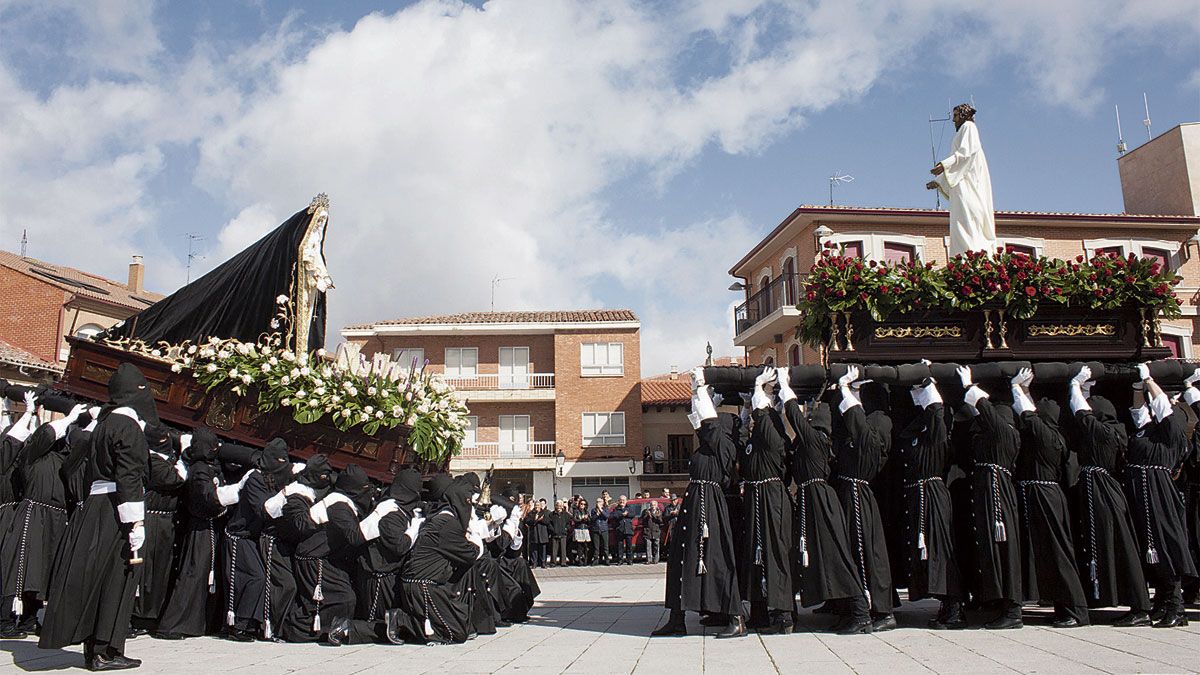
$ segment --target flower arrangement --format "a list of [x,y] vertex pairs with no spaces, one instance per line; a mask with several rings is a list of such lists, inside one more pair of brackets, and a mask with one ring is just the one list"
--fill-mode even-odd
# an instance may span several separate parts
[[409,441],[418,456],[438,463],[459,453],[467,424],[467,409],[439,375],[424,373],[423,365],[394,363],[387,354],[377,354],[370,363],[362,356],[339,352],[338,359],[330,359],[322,349],[312,355],[294,352],[286,345],[280,328],[290,323],[290,304],[286,295],[277,297],[280,312],[270,325],[275,332],[262,335],[256,343],[212,337],[202,344],[166,345],[137,349],[151,356],[172,362],[171,370],[179,374],[186,369],[208,391],[225,384],[239,397],[257,393],[257,406],[263,413],[286,408],[297,422],[306,425],[327,417],[342,432],[359,426],[364,434],[373,435],[383,429],[405,425],[411,428]]
[[1040,305],[1057,305],[1109,310],[1130,305],[1151,309],[1166,319],[1181,316],[1180,303],[1172,290],[1181,279],[1152,259],[1106,254],[1066,261],[999,249],[994,253],[972,252],[956,256],[940,268],[921,260],[879,263],[841,255],[835,244],[828,243],[810,270],[798,307],[802,311],[801,337],[810,344],[820,344],[828,332],[831,313],[863,309],[879,322],[890,316],[930,310],[968,311],[988,307],[1001,307],[1014,318],[1027,319],[1035,315]]

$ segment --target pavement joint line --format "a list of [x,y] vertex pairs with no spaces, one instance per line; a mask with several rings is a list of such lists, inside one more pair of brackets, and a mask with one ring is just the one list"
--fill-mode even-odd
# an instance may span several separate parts
[[999,661],[986,654],[979,652],[967,645],[956,642],[950,639],[951,635],[942,633],[957,633],[961,631],[929,631],[933,636],[943,641],[961,648],[977,656],[993,663],[1000,667],[1013,672],[1022,672]]
[[1145,655],[1127,651],[1124,649],[1107,644],[1090,640],[1083,636],[1078,634],[1067,634],[1066,637],[1091,645],[1105,648],[1129,656],[1139,659],[1150,661],[1171,667],[1178,667],[1173,664]]

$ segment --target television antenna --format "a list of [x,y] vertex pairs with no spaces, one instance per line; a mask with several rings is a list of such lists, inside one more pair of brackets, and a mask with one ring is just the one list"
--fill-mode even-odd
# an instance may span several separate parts
[[501,283],[505,281],[518,279],[515,277],[508,277],[502,278],[497,275],[492,278],[491,283],[491,307],[490,311],[495,312],[495,295],[496,287]]
[[1120,155],[1122,155],[1127,152],[1127,146],[1123,138],[1123,135],[1121,127],[1119,111],[1119,106],[1115,105],[1114,106],[1118,136],[1117,150]]
[[188,243],[187,263],[186,267],[187,271],[186,284],[190,284],[190,278],[193,261],[205,260],[205,257],[194,252],[194,245],[196,241],[204,240],[204,237],[191,233],[187,233]]
[[855,180],[853,176],[847,174],[843,174],[839,171],[835,171],[834,174],[829,177],[829,188],[830,192],[829,205],[834,206],[834,185],[840,183],[850,183]]
[[20,242],[21,258],[26,258],[28,244],[27,229],[23,229],[22,233],[22,237]]
[[1144,91],[1143,96],[1144,102],[1145,116],[1143,123],[1146,128],[1148,140],[1152,140],[1153,138],[1151,130],[1151,118],[1148,103],[1148,99],[1146,94]]

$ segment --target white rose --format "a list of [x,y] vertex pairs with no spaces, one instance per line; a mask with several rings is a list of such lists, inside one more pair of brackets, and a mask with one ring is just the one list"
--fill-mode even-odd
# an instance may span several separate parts
[[285,375],[280,380],[280,384],[284,386],[288,386],[291,382],[291,378],[290,377]]
[[296,378],[294,377],[298,377],[301,375],[301,371],[297,368],[293,368],[290,372],[291,377]]
[[316,355],[321,358],[325,357],[327,353],[325,349],[321,348],[316,351]]
[[306,366],[301,368],[300,369],[300,373],[301,375],[306,377],[310,375],[310,369]]
[[268,363],[272,366],[276,366],[279,362],[277,358],[273,356],[268,359]]
[[331,396],[331,402],[336,403],[340,403],[342,399],[340,395],[335,394]]
[[220,350],[217,355],[220,359],[224,360],[229,358],[231,354],[228,350]]
[[180,373],[182,370],[182,366],[178,363],[174,363],[176,364],[172,364],[171,368],[172,372],[176,373]]
[[383,419],[384,417],[384,412],[382,411],[377,411],[374,416],[378,419]]
[[207,365],[206,370],[209,373],[215,373],[217,369],[217,365],[211,363]]
[[327,366],[321,369],[321,373],[323,377],[327,379],[333,377],[333,369]]
[[280,323],[278,319],[272,319],[269,324],[271,329],[277,329],[280,327]]
[[239,377],[239,374],[236,368],[231,368],[228,372],[228,373],[231,378],[235,378]]
[[303,399],[307,394],[303,389],[299,390],[295,393],[295,398],[299,399]]
[[197,346],[195,345],[190,345],[187,351],[188,354],[195,354],[197,351]]
[[377,389],[373,386],[369,386],[367,389],[367,394],[372,397],[377,395]]
[[405,400],[407,401],[411,401],[413,400],[413,396],[411,391],[405,393]]
[[289,351],[285,351],[281,353],[282,358],[286,361],[293,362],[295,361],[295,355]]
[[367,421],[370,417],[364,412],[365,413],[360,413],[360,421],[363,422]]
[[374,410],[373,406],[369,406],[369,405],[364,407],[364,412],[369,415],[373,413],[375,411]]
[[343,409],[341,412],[341,417],[346,418],[350,417],[351,413],[352,412],[348,409]]
[[288,302],[288,297],[282,294],[276,297],[276,304],[283,305]]
[[264,374],[269,373],[271,367],[267,364],[265,363],[261,365],[260,369]]
[[315,399],[310,399],[309,402],[309,406],[313,408],[317,408],[320,404],[319,400]]
[[283,407],[287,407],[290,406],[291,402],[289,398],[283,398],[280,402]]
[[349,386],[348,389],[348,393],[352,396],[357,396],[358,392],[356,388],[353,386]]
[[319,396],[323,396],[326,392],[326,388],[322,386],[318,386],[314,391],[315,394]]
[[392,414],[394,417],[398,417],[403,413],[401,406],[397,405],[392,407]]
[[253,380],[252,376],[248,374],[244,374],[241,378],[242,382],[246,384],[250,384]]

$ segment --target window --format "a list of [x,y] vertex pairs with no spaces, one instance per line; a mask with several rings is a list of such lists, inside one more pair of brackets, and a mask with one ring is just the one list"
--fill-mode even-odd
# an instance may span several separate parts
[[499,351],[499,377],[498,386],[503,389],[526,389],[530,387],[529,368],[529,347],[502,347]]
[[625,414],[620,412],[612,413],[583,413],[582,417],[583,425],[583,436],[582,443],[583,447],[596,446],[621,446],[625,444]]
[[398,348],[393,351],[393,360],[405,367],[411,367],[415,360],[416,365],[418,369],[424,364],[425,358],[423,348]]
[[478,348],[470,348],[446,348],[445,353],[445,375],[449,377],[470,378],[477,376]]
[[1168,324],[1163,324],[1160,329],[1163,346],[1171,350],[1171,358],[1189,359],[1193,357],[1192,328]]
[[782,275],[785,280],[784,285],[784,290],[785,294],[784,301],[784,305],[795,305],[797,296],[797,281],[795,273],[795,264],[792,258],[785,259],[782,269]]
[[1035,248],[1019,244],[1011,243],[1007,243],[1004,248],[1008,253],[1023,254],[1030,257],[1036,257],[1037,253]]
[[499,446],[498,453],[500,457],[530,457],[529,439],[530,421],[529,415],[499,415]]
[[1011,253],[1021,253],[1032,257],[1036,257],[1044,254],[1045,241],[1041,238],[1002,236],[997,239],[998,244]]
[[477,442],[478,416],[468,416],[466,425],[464,438],[462,446],[465,448],[472,448],[476,447]]
[[1162,335],[1161,337],[1163,345],[1171,350],[1171,354],[1170,358],[1182,358],[1183,354],[1183,336],[1167,335]]
[[884,259],[889,262],[896,263],[903,261],[912,262],[916,256],[916,250],[914,246],[900,243],[890,242],[884,242]]
[[924,238],[919,236],[885,233],[848,233],[830,236],[827,240],[838,246],[843,256],[864,258],[878,261],[897,262],[903,260],[913,260],[923,257]]
[[1114,254],[1118,256],[1127,256],[1133,254],[1139,257],[1152,259],[1158,262],[1167,270],[1174,270],[1178,264],[1175,258],[1180,250],[1180,242],[1160,240],[1118,239],[1084,240],[1085,255],[1090,258],[1095,255],[1103,255]]
[[796,344],[791,346],[788,353],[788,365],[792,366],[801,365],[801,350],[800,345]]
[[619,342],[609,343],[581,343],[581,373],[585,376],[620,376],[624,374],[623,359],[623,344]]

